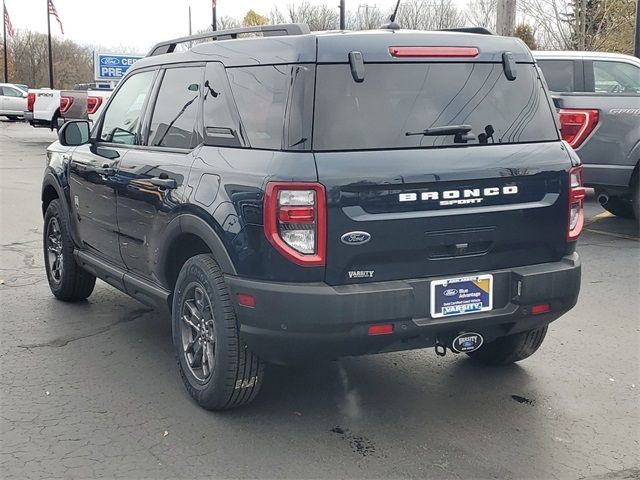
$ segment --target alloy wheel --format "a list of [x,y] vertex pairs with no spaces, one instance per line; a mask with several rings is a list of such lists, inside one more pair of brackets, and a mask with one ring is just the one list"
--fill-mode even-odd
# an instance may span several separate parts
[[203,286],[196,282],[192,282],[186,289],[181,308],[180,329],[184,359],[194,377],[200,382],[205,382],[210,378],[215,366],[215,331],[213,310],[211,301]]
[[47,253],[49,270],[51,278],[57,283],[61,281],[63,273],[63,255],[62,234],[59,222],[56,217],[52,217],[47,227]]

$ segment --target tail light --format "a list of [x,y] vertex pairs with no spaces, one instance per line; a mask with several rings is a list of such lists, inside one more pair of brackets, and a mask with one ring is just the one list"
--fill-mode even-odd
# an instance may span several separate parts
[[87,98],[87,113],[90,114],[95,114],[96,112],[100,107],[103,101],[103,97],[89,96]]
[[591,133],[598,123],[599,119],[599,111],[592,109],[560,109],[559,116],[562,138],[569,143],[572,148],[578,148]]
[[583,228],[584,222],[584,207],[585,189],[583,186],[583,177],[582,179],[583,169],[582,165],[570,169],[569,174],[569,184],[570,188],[569,195],[569,206],[567,232],[567,240],[571,242],[577,240]]
[[73,97],[65,96],[61,96],[60,99],[60,113],[66,113],[69,109],[73,103],[74,100]]
[[29,112],[33,112],[36,98],[36,94],[34,93],[28,93],[27,102],[27,109]]
[[391,56],[398,58],[407,58],[411,57],[420,58],[424,58],[428,57],[433,58],[473,58],[479,55],[479,49],[475,47],[454,47],[432,46],[402,46],[400,47],[389,47],[389,52]]
[[326,250],[326,199],[324,185],[317,183],[268,182],[266,189],[264,207],[264,228],[265,234],[270,243],[285,257],[295,263],[302,266],[321,266],[325,264]]

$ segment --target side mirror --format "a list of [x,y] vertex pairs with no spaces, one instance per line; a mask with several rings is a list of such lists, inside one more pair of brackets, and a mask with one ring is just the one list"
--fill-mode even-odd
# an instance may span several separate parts
[[60,129],[58,135],[60,144],[64,146],[70,146],[68,147],[78,146],[89,143],[90,137],[89,121],[68,121]]

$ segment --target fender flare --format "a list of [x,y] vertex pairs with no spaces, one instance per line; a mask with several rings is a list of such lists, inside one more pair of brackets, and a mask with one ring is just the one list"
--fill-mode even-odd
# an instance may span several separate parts
[[175,239],[182,234],[192,234],[200,238],[209,248],[224,274],[233,275],[237,275],[235,267],[226,247],[218,234],[210,224],[198,216],[190,213],[184,213],[179,215],[169,222],[165,230],[158,258],[159,264],[159,276],[162,284],[167,285],[167,277],[166,266],[170,247]]

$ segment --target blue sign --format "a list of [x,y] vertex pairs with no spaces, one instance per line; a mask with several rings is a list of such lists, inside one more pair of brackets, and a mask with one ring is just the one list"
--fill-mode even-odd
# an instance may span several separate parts
[[138,60],[145,57],[141,55],[130,55],[106,54],[96,53],[95,58],[95,81],[116,81],[120,80],[131,66]]

